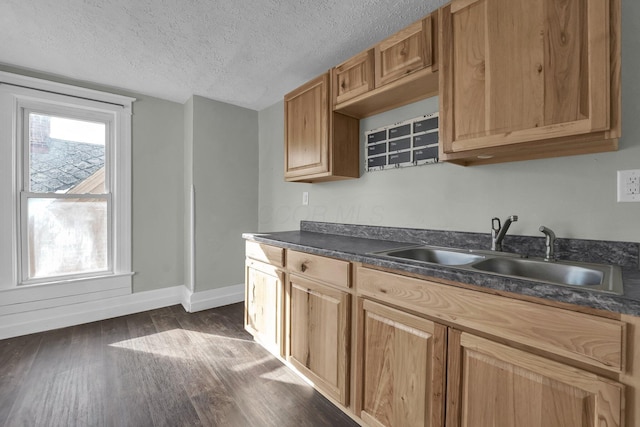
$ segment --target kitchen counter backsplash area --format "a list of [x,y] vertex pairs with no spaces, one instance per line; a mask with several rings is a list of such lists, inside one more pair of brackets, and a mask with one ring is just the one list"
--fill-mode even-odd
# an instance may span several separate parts
[[[557,238],[556,243],[556,258],[561,260],[615,264],[622,266],[624,291],[622,295],[519,279],[439,265],[397,260],[375,256],[370,253],[388,250],[407,245],[420,244],[467,249],[489,250],[491,241],[488,233],[476,233],[343,224],[305,221],[301,221],[300,230],[269,233],[247,233],[242,236],[247,239],[295,250],[436,278],[497,290],[573,304],[613,312],[640,316],[640,277],[639,262],[640,244],[631,242],[613,242]],[[504,241],[504,250],[534,257],[544,257],[544,238],[513,235],[507,235]]]
[[[311,232],[399,242],[466,249],[489,250],[491,246],[490,233],[479,233],[435,230],[343,224],[306,221],[301,221],[299,230]],[[640,256],[640,243],[573,239],[568,239],[557,237],[555,242],[555,257],[559,260],[612,264],[618,265],[624,268],[639,268]],[[507,234],[504,239],[503,252],[511,252],[532,257],[545,257],[545,238]]]

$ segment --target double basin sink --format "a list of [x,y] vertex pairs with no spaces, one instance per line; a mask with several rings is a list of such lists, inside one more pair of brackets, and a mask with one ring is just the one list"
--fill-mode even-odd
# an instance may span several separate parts
[[492,274],[514,278],[588,289],[619,294],[623,293],[621,270],[619,266],[599,264],[557,261],[546,261],[542,259],[526,258],[516,254],[488,251],[480,251],[444,248],[429,246],[417,246],[372,253],[374,255],[395,259],[400,259],[433,265],[439,265]]

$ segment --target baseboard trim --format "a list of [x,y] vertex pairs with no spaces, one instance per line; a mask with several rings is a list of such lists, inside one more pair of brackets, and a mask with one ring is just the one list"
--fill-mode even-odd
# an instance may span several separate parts
[[21,313],[11,314],[0,317],[0,339],[2,339],[39,332],[72,326],[169,306],[181,303],[184,286],[180,285],[172,287],[91,301],[83,302]]
[[86,301],[25,312],[9,314],[0,317],[0,339],[8,338],[88,323],[174,305],[181,304],[187,312],[195,312],[244,301],[244,285],[240,284],[217,289],[193,293],[187,287],[182,285],[171,287],[90,301]]
[[185,287],[184,298],[182,304],[187,312],[195,312],[209,309],[244,301],[245,296],[244,289],[244,284],[238,284],[221,288],[198,292],[193,293]]

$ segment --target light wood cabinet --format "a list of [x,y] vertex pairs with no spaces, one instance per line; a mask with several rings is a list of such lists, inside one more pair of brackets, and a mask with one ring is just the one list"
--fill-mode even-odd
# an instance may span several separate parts
[[290,181],[315,182],[335,180],[359,177],[359,125],[358,120],[332,111],[330,107],[331,86],[329,73],[325,73],[286,95],[284,99],[285,119],[285,180]]
[[281,355],[283,342],[282,338],[283,326],[282,318],[283,272],[273,266],[249,259],[246,262],[245,297],[245,329],[252,334],[257,341],[274,354]]
[[284,257],[285,249],[250,241],[247,241],[245,245],[245,251],[246,257],[278,267],[284,267],[285,255]]
[[422,279],[362,267],[357,269],[357,288],[360,295],[438,319],[443,323],[454,324],[460,328],[484,333],[492,336],[599,368],[617,372],[624,371],[626,324],[620,321],[509,298],[505,298]]
[[360,417],[367,425],[379,427],[406,426],[420,427],[444,425],[444,390],[446,335],[446,327],[425,319],[402,312],[367,300],[363,301],[362,349],[361,410]]
[[447,427],[512,427],[560,427],[623,426],[624,388],[621,384],[582,370],[553,361],[466,333],[449,331],[449,378],[447,390]]
[[434,13],[403,29],[377,44],[372,48],[353,57],[332,69],[332,73],[335,85],[333,98],[334,110],[359,119],[402,106],[438,94],[437,14]]
[[325,283],[339,287],[349,288],[351,284],[350,278],[351,274],[351,264],[347,261],[330,258],[292,250],[288,250],[288,267],[289,271],[303,277],[321,281]]
[[350,309],[350,297],[348,293],[294,274],[289,274],[290,311],[290,353],[287,359],[292,365],[312,381],[316,386],[338,402],[344,405],[348,404],[349,365]]
[[[357,269],[356,288],[360,297],[380,301],[435,320],[434,330],[448,326],[447,338],[446,422],[447,427],[521,426],[525,427],[624,426],[625,386],[611,379],[626,371],[625,361],[627,326],[624,322],[484,293],[368,268],[361,267]],[[358,357],[367,366],[370,349],[366,343],[372,340],[366,326],[375,319],[382,334],[389,334],[392,327],[400,323],[402,312],[394,318],[376,313],[366,315],[358,343],[363,349]],[[362,407],[362,419],[372,426],[388,425],[392,426],[413,425],[386,415],[390,410],[383,411],[386,421],[370,420],[365,402]],[[370,375],[365,368],[362,374],[363,400],[367,399],[367,382]],[[382,353],[394,354],[398,350],[387,345]],[[394,398],[388,397],[382,401],[389,409]],[[392,372],[393,362],[386,361],[387,371]],[[432,363],[432,357],[423,357],[424,363]],[[414,416],[407,407],[403,414]],[[421,329],[413,324],[416,334]],[[411,347],[421,351],[418,344]]]
[[263,346],[286,360],[343,410],[363,424],[373,427],[431,426],[464,427],[504,426],[537,427],[640,426],[637,412],[639,377],[637,352],[633,347],[640,339],[640,320],[630,316],[604,316],[570,310],[565,306],[552,306],[479,291],[352,263],[346,261],[247,242],[245,326]]
[[620,128],[620,0],[569,0],[561,2],[553,0],[454,0],[440,10],[440,117],[441,159],[468,164],[579,154],[616,149]]
[[372,48],[353,57],[341,64],[335,67],[332,71],[334,87],[333,91],[336,104],[344,102],[356,96],[366,93],[375,88],[374,73],[374,52]]
[[431,14],[425,18],[407,27],[374,46],[375,66],[375,86],[380,87],[433,64],[434,54],[435,50],[432,39]]

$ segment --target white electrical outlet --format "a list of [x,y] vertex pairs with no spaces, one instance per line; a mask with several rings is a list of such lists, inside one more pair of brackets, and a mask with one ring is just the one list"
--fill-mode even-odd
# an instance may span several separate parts
[[307,192],[303,192],[302,199],[302,204],[306,206],[307,205],[309,204],[309,193]]
[[626,170],[617,172],[617,202],[640,202],[640,170]]

